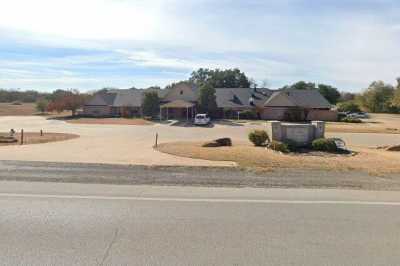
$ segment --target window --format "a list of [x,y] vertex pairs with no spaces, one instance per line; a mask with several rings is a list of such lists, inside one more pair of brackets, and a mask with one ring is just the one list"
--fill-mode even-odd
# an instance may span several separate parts
[[181,95],[183,95],[183,91],[181,89],[180,94]]

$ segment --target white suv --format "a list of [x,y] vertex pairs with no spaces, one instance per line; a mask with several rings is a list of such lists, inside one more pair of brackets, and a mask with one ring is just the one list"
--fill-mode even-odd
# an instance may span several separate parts
[[198,114],[195,116],[194,123],[196,125],[208,125],[210,122],[210,117],[206,114]]

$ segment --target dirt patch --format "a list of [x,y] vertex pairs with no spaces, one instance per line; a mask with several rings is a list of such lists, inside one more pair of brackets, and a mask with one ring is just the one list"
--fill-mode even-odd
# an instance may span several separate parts
[[75,124],[85,124],[104,125],[153,125],[154,123],[145,119],[135,118],[129,119],[131,118],[81,118],[61,117],[57,117],[59,118],[54,118],[52,119],[57,119],[65,121],[68,123]]
[[301,154],[283,154],[268,150],[262,147],[255,147],[245,143],[238,143],[234,146],[230,147],[206,148],[201,146],[202,143],[194,142],[175,142],[171,143],[166,143],[158,145],[158,150],[162,152],[178,156],[217,161],[232,161],[237,162],[239,166],[253,168],[264,171],[270,171],[276,169],[301,169],[318,170],[341,171],[363,171],[375,175],[396,174],[400,174],[400,154],[380,150],[357,148],[353,149],[358,153],[355,155],[334,155],[325,156],[311,155],[305,156]]
[[[25,133],[24,134],[24,145],[36,144],[54,142],[63,141],[76,138],[79,138],[79,135],[74,134],[58,133],[44,133],[42,137],[40,133],[32,132],[27,132]],[[4,143],[0,143],[0,146],[19,145],[21,145],[21,135],[22,134],[18,133],[13,137],[18,141],[16,142]],[[6,136],[9,134],[7,133],[0,133],[0,135]]]

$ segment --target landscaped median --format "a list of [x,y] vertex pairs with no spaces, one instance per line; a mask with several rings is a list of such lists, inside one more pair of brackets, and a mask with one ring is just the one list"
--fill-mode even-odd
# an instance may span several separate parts
[[37,144],[62,141],[79,138],[79,135],[73,134],[62,133],[38,132],[25,132],[23,133],[17,133],[12,135],[9,133],[0,133],[0,146],[19,145],[24,145]]
[[355,153],[348,155],[322,152],[300,153],[289,153],[287,154],[271,150],[265,147],[257,147],[245,142],[234,142],[232,146],[224,147],[202,147],[203,142],[173,142],[160,144],[157,149],[162,152],[178,156],[216,161],[234,161],[241,167],[254,169],[262,171],[272,171],[275,169],[304,169],[317,170],[340,171],[355,171],[366,172],[372,175],[400,174],[400,153],[390,152],[383,150],[360,148],[354,148]]

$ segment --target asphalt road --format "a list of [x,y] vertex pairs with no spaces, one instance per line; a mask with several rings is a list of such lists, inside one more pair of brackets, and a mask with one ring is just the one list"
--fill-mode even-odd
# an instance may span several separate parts
[[400,195],[395,192],[379,192],[328,190],[229,188],[164,187],[80,184],[9,182],[2,181],[0,186],[0,256],[2,265],[398,265],[400,261],[398,250],[400,243]]

